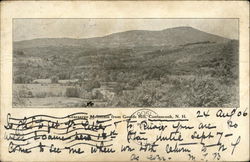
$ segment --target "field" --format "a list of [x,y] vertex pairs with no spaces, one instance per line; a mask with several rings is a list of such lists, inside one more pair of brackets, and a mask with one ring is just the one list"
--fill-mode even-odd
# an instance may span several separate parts
[[13,106],[16,107],[24,107],[22,106],[29,107],[83,107],[87,106],[87,103],[91,101],[95,102],[95,106],[104,106],[105,102],[102,101],[97,99],[84,99],[79,97],[81,96],[68,97],[66,92],[67,88],[74,88],[74,86],[68,86],[57,84],[41,85],[43,84],[14,84],[13,87],[15,90],[13,93]]

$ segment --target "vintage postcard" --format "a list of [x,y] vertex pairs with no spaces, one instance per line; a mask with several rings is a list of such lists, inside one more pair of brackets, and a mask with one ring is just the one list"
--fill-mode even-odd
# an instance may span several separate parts
[[67,1],[41,2],[36,1],[24,2],[23,1],[1,2],[1,156],[0,161],[249,161],[249,4],[243,1],[219,2],[201,1],[166,1],[125,1],[113,2]]

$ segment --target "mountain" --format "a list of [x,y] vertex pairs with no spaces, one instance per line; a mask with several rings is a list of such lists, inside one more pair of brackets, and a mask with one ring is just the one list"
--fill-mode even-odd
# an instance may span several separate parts
[[215,35],[204,32],[191,27],[177,27],[158,31],[136,30],[127,31],[123,32],[115,33],[102,37],[98,37],[82,39],[60,38],[44,38],[14,42],[14,49],[40,47],[63,47],[67,46],[95,48],[103,48],[134,47],[159,46],[176,46],[195,43],[204,42],[216,43],[221,42],[225,42],[229,40],[225,38]]
[[[114,107],[204,107],[237,107],[239,102],[238,97],[239,73],[239,42],[211,34],[189,27],[179,27],[158,31],[135,30],[111,34],[103,37],[99,37],[83,39],[55,38],[48,38],[14,42],[13,59],[13,83],[30,85],[34,80],[41,79],[52,79],[55,83],[59,80],[79,79],[75,86],[75,92],[79,93],[79,88],[86,90],[81,92],[85,97],[86,92],[101,86],[101,83],[115,94],[114,100],[108,101],[109,106]],[[113,87],[108,87],[106,83],[116,85]],[[48,93],[47,96],[54,96],[54,94]],[[55,96],[66,96],[61,93]],[[33,94],[31,89],[27,94]],[[25,91],[19,91],[22,96]],[[66,86],[61,86],[62,89],[66,89]],[[91,98],[95,99],[96,95]]]

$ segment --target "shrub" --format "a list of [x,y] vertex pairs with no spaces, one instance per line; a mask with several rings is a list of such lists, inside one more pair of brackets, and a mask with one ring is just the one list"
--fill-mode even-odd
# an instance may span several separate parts
[[100,88],[101,86],[100,82],[96,80],[92,81],[88,81],[85,85],[85,89],[88,91],[90,91],[95,88]]
[[29,76],[22,74],[14,76],[14,83],[20,84],[24,84],[31,83],[32,82],[32,78]]
[[51,82],[54,83],[58,83],[59,77],[56,76],[52,76],[51,78]]
[[94,93],[93,94],[91,97],[91,99],[103,99],[104,98],[103,94],[99,91],[97,91]]
[[22,51],[16,50],[18,51],[14,51],[14,54],[21,56],[24,56],[24,51]]
[[224,104],[230,102],[230,96],[227,94],[225,94],[223,89],[220,89],[221,85],[219,85],[216,81],[212,80],[200,79],[195,79],[187,89],[185,90],[184,91],[186,95],[186,101],[183,101],[190,107],[222,107],[223,105]]
[[20,106],[27,106],[29,102],[29,99],[27,98],[23,98],[22,96],[22,92],[21,92],[18,90],[14,90],[13,93],[13,106],[17,107]]
[[66,89],[66,94],[64,94],[68,97],[78,97],[79,99],[80,95],[80,90],[78,88],[74,87],[70,87]]
[[142,82],[138,79],[130,79],[128,83],[130,87],[134,88],[140,85],[141,83]]
[[28,91],[28,97],[31,98],[33,97],[33,93],[30,91]]
[[46,92],[38,92],[34,95],[35,97],[36,98],[45,98],[47,96]]
[[62,72],[58,74],[58,79],[63,80],[71,79],[70,78],[71,76],[69,72]]

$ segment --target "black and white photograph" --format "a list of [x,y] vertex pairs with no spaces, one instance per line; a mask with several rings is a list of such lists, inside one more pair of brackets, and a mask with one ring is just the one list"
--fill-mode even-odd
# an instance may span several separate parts
[[136,108],[140,107],[173,108],[181,107],[185,108],[196,107],[239,107],[239,19],[229,19],[210,18],[202,19],[196,18],[188,19],[136,18],[116,18],[52,19],[29,19],[15,18],[12,27],[13,33],[12,104],[14,108],[30,107],[35,108],[68,108],[92,107],[99,108]]

